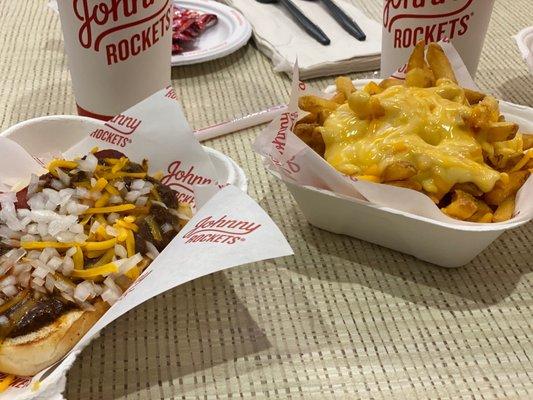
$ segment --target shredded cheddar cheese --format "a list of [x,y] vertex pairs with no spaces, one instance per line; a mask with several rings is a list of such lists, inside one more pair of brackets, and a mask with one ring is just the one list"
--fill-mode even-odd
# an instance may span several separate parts
[[80,270],[74,269],[72,272],[72,277],[79,278],[93,278],[101,276],[106,276],[112,273],[118,272],[118,267],[115,263],[111,262],[111,263],[106,264],[96,267]]
[[98,250],[105,250],[115,246],[117,240],[114,238],[108,240],[96,242],[86,242],[85,244],[85,248],[87,251]]
[[131,230],[127,230],[126,246],[128,257],[133,257],[131,256],[135,255],[135,239],[132,231]]
[[100,214],[115,213],[119,213],[132,210],[136,208],[136,206],[132,204],[127,203],[121,205],[102,207],[97,208],[95,207],[87,209],[84,213],[85,214]]
[[79,269],[83,269],[84,267],[84,258],[82,250],[80,246],[76,246],[77,251],[75,252],[73,256],[74,268]]

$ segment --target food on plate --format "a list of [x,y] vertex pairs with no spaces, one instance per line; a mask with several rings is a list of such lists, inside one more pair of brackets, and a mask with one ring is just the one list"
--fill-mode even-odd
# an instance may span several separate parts
[[16,194],[12,192],[0,194],[0,372],[19,375],[33,375],[62,358],[104,313],[121,296],[174,237],[191,216],[191,211],[187,204],[179,204],[172,189],[162,184],[157,176],[148,176],[148,161],[137,164],[115,150],[95,150],[84,157],[72,160],[55,159],[48,166],[48,173],[42,177],[33,176],[28,186]]
[[458,85],[454,72],[442,48],[434,42],[427,46],[421,41],[416,46],[408,62],[405,80],[390,78],[377,83],[371,82],[360,90],[356,89],[348,77],[336,78],[336,93],[330,98],[303,95],[299,100],[299,108],[309,113],[297,122],[294,132],[339,172],[358,179],[397,186],[422,192],[429,196],[443,212],[453,218],[474,222],[500,222],[512,218],[516,194],[529,176],[533,167],[533,136],[519,133],[517,123],[507,121],[500,113],[498,102],[495,98]]
[[173,31],[172,40],[172,54],[179,54],[185,51],[187,46],[201,35],[208,28],[213,26],[217,23],[218,18],[215,14],[201,13],[180,7],[174,6],[172,27]]

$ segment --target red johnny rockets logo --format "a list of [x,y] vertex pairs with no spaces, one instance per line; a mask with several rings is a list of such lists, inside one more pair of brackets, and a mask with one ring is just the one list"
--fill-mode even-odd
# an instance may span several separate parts
[[285,112],[281,114],[280,119],[278,130],[276,135],[272,142],[274,146],[278,151],[281,156],[284,153],[286,144],[287,130],[291,130],[293,128],[294,124],[298,117],[298,112]]
[[212,179],[197,174],[194,166],[190,166],[188,169],[183,167],[181,161],[174,161],[169,166],[167,170],[167,174],[162,178],[161,182],[177,192],[177,196],[178,201],[193,204],[194,202],[194,196],[193,185],[199,185],[209,184],[214,183]]
[[[469,29],[469,21],[473,14],[469,9],[474,0],[391,0],[387,0],[384,7],[383,16],[383,25],[393,34],[394,42],[394,48],[408,48],[414,46],[419,40],[425,40],[426,43],[431,42],[437,42],[445,38],[452,39],[456,37],[464,35]],[[453,1],[454,7],[452,10],[447,9],[436,13],[422,13],[416,14],[406,11],[409,9],[419,9],[428,6],[434,6],[450,4]],[[429,19],[433,20],[444,19],[440,22],[417,26],[415,21],[409,22],[410,27],[400,28],[393,28],[396,22],[405,19]],[[393,10],[402,10],[394,14]]]
[[[172,5],[170,0],[165,1],[161,7],[161,1],[151,0],[103,0],[99,2],[92,0],[72,0],[72,5],[75,16],[81,22],[78,32],[78,39],[81,46],[85,48],[100,52],[103,40],[106,39],[105,50],[107,64],[111,65],[124,61],[145,51],[157,43],[169,30],[172,24]],[[134,32],[128,37],[117,40],[112,37],[125,29],[130,29]],[[144,17],[139,16],[140,12],[147,10]],[[133,28],[143,24],[142,29],[133,30]]]
[[240,242],[245,241],[247,236],[261,227],[261,224],[242,220],[232,219],[225,215],[218,218],[209,216],[201,220],[189,231],[183,237],[186,243],[203,243],[207,242],[214,243],[222,243],[230,245]]
[[138,128],[141,124],[142,120],[121,114],[119,114],[104,124],[104,128],[98,128],[89,135],[91,137],[116,146],[123,147],[132,142],[131,136]]
[[175,91],[172,86],[167,86],[166,88],[166,92],[164,97],[169,98],[173,100],[177,100],[177,95]]

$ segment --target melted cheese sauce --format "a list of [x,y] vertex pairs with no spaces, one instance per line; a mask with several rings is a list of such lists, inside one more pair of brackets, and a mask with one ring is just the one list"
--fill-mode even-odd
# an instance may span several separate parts
[[[416,167],[418,172],[413,179],[421,184],[425,191],[432,193],[446,193],[455,183],[472,182],[485,192],[489,192],[500,177],[500,173],[484,163],[481,144],[477,142],[473,134],[463,122],[463,116],[468,115],[470,108],[464,101],[464,94],[461,88],[449,82],[444,85],[431,88],[421,88],[398,86],[391,87],[376,95],[385,111],[385,116],[368,120],[359,119],[345,102],[327,118],[322,129],[322,135],[326,146],[325,159],[335,168],[345,174],[356,177],[365,175],[380,176],[386,166],[396,161],[407,161]],[[451,98],[458,101],[447,100]]]

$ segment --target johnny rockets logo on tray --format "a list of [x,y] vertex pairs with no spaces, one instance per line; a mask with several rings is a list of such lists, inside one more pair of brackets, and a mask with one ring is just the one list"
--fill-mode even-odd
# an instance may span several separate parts
[[[464,35],[469,30],[469,21],[473,14],[470,8],[474,0],[387,0],[384,7],[383,16],[383,25],[393,35],[395,48],[408,48],[414,46],[418,41],[423,40],[427,43],[432,42],[437,42],[445,38],[451,39],[455,37]],[[425,6],[429,9],[427,13],[422,10]],[[427,23],[428,18],[432,23]],[[403,27],[400,22],[404,22]],[[420,23],[416,22],[421,19]]]
[[185,243],[221,243],[230,245],[245,241],[246,237],[261,227],[261,224],[249,221],[228,218],[228,214],[221,217],[208,216],[199,221],[191,230],[184,234]]
[[[149,49],[161,39],[170,29],[172,25],[172,4],[170,0],[164,2],[153,0],[105,0],[100,2],[89,0],[72,0],[73,11],[80,24],[78,32],[78,40],[82,47],[98,52],[104,48],[107,64],[111,65],[125,61]],[[126,37],[124,31],[127,30]]]
[[90,133],[90,137],[100,140],[107,143],[121,147],[126,147],[127,144],[132,143],[131,135],[138,129],[142,122],[140,119],[119,114],[104,124],[104,128],[99,128]]
[[212,179],[208,178],[196,173],[196,168],[193,166],[187,167],[183,165],[182,161],[177,160],[170,164],[167,170],[167,174],[161,179],[161,183],[169,187],[177,192],[177,197],[178,201],[187,203],[194,204],[194,191],[193,189],[194,185],[202,185],[214,183]]
[[294,124],[298,117],[298,112],[285,112],[280,115],[279,127],[277,133],[272,142],[272,143],[281,156],[285,150],[287,134],[287,130],[292,130]]

